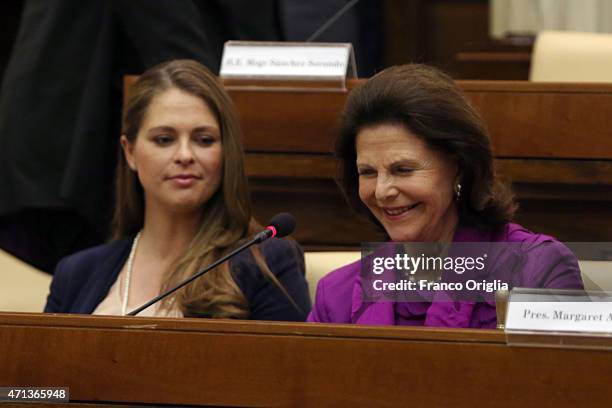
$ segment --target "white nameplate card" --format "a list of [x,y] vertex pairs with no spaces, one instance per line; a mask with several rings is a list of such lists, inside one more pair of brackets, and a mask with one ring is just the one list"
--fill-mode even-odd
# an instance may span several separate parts
[[234,79],[293,80],[338,81],[344,83],[346,78],[356,78],[356,72],[354,56],[352,45],[348,43],[302,43],[280,42],[255,42],[227,41],[224,46],[220,74],[221,78]]
[[604,292],[593,292],[589,293],[568,291],[553,291],[556,293],[537,293],[533,290],[528,291],[532,293],[520,293],[511,292],[507,310],[505,329],[507,333],[555,334],[556,333],[584,335],[612,335],[612,295]]

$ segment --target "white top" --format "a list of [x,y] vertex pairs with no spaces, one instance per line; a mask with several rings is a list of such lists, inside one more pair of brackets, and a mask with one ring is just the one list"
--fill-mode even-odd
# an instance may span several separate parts
[[[125,273],[125,267],[117,278],[104,300],[96,307],[92,314],[95,315],[122,315],[122,300],[120,284]],[[158,302],[138,314],[137,316],[158,317],[171,317],[175,318],[179,317],[183,317],[183,315],[179,308],[174,305],[172,308],[160,310]],[[140,305],[127,310],[131,311]]]

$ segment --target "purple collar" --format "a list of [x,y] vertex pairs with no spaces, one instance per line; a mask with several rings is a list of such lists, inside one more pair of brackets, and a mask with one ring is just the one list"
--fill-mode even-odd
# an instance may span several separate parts
[[[372,325],[396,325],[396,302],[364,302],[361,276],[359,272],[353,287],[350,318],[352,323]],[[426,311],[425,326],[452,327],[469,327],[470,322],[475,302],[460,302],[444,301],[442,292],[439,299],[435,299]],[[500,235],[466,226],[459,226],[455,232],[453,242],[478,242],[497,241]],[[358,260],[356,267],[361,268]],[[410,305],[405,305],[410,310]]]

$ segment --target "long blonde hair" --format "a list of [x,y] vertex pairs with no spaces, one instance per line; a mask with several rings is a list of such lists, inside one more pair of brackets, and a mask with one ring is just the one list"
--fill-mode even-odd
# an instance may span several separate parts
[[[122,132],[130,143],[134,143],[150,103],[155,96],[171,88],[176,88],[202,99],[215,115],[220,127],[223,149],[223,165],[221,186],[205,204],[202,209],[202,222],[189,248],[168,274],[162,289],[169,288],[196,272],[199,268],[212,262],[235,247],[239,242],[254,232],[258,226],[252,217],[252,211],[244,165],[244,155],[241,143],[241,131],[232,101],[214,75],[198,62],[190,60],[174,60],[150,68],[132,85],[123,115]],[[231,275],[227,261],[176,293],[175,300],[185,316],[204,315],[215,317],[244,318],[248,316],[248,305],[245,297]],[[119,152],[115,209],[113,225],[115,239],[134,235],[144,227],[144,192],[135,172],[130,169],[123,154]],[[254,247],[251,251],[257,264],[264,273],[278,282],[265,263],[258,249]],[[161,307],[169,307],[172,300],[166,300]]]

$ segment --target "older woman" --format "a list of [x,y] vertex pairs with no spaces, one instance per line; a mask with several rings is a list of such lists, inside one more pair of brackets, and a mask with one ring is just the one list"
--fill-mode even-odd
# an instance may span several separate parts
[[[339,182],[351,207],[369,218],[385,231],[390,241],[411,242],[457,243],[462,242],[510,243],[521,248],[520,264],[509,278],[513,286],[557,288],[583,288],[576,259],[568,249],[549,236],[533,233],[518,225],[510,222],[515,208],[511,193],[496,179],[490,142],[482,121],[450,77],[434,68],[423,65],[408,65],[388,68],[349,93],[336,146],[336,154],[339,161]],[[317,322],[493,328],[496,324],[495,303],[490,301],[430,301],[415,302],[391,301],[373,301],[364,298],[366,291],[364,279],[360,274],[361,262],[357,262],[334,271],[319,281],[314,307],[307,320]]]
[[[56,269],[45,311],[54,312],[124,315],[229,252],[260,228],[253,219],[244,168],[239,126],[230,98],[212,74],[196,61],[178,60],[156,66],[144,73],[132,87],[124,113],[115,208],[115,240],[105,245],[83,251],[62,260]],[[174,296],[140,313],[159,316],[201,316],[280,320],[304,320],[310,307],[301,251],[291,240],[272,239],[257,247],[253,247],[183,288]]]

